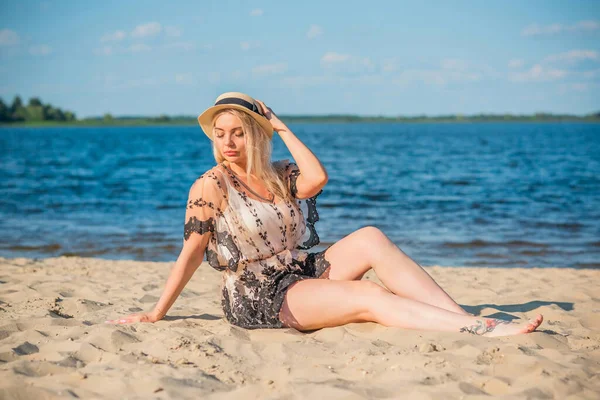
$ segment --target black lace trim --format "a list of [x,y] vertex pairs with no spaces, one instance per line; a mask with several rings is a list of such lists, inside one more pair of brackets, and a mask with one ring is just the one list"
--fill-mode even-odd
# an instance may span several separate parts
[[325,254],[331,245],[324,250],[319,252],[313,253],[309,253],[305,261],[307,267],[311,269],[312,274],[316,277],[320,277],[331,265],[329,261],[325,258]]
[[[232,293],[228,293],[227,289],[223,287],[222,294],[222,308],[226,319],[234,325],[247,329],[284,328],[283,322],[279,319],[279,313],[283,304],[287,290],[290,285],[298,281],[312,278],[309,276],[281,271],[276,271],[269,279],[262,282],[258,281],[252,274],[245,274],[244,279],[245,294],[241,294],[237,287],[233,289]],[[248,296],[248,291],[254,292],[254,296]],[[233,309],[232,307],[230,295],[233,297]]]
[[238,268],[238,265],[241,257],[241,253],[238,248],[234,241],[232,236],[226,231],[222,232],[216,231],[216,239],[218,244],[225,245],[229,252],[230,252],[231,256],[228,260],[228,267],[231,271],[236,272]]
[[206,206],[212,209],[213,210],[217,209],[216,208],[215,204],[211,201],[208,202],[202,198],[197,198],[199,199],[190,199],[188,202],[187,207],[188,209],[192,209],[196,207],[202,207]]
[[203,234],[207,232],[214,232],[214,219],[211,217],[206,220],[207,221],[202,221],[198,220],[195,216],[192,216],[184,226],[184,239],[187,241],[193,232]]
[[[319,219],[316,203],[317,197],[324,191],[320,190],[316,195],[306,199],[298,199],[298,201],[306,201],[308,213],[306,217],[305,215],[306,226],[310,233],[309,238],[303,243],[299,245],[295,248],[303,250],[309,249],[320,243],[320,239],[314,225]],[[300,174],[300,172],[295,163],[290,163],[287,167],[293,169],[289,172],[290,186],[290,191],[293,197],[297,199],[297,179]]]
[[[297,169],[291,169],[293,170],[289,173],[290,185],[290,190],[291,194],[295,199],[297,196],[297,179],[301,172]],[[295,165],[296,164],[290,163],[289,166],[291,167]]]
[[314,196],[307,199],[305,199],[307,206],[308,215],[304,217],[306,222],[305,224],[310,233],[309,238],[303,243],[298,245],[297,248],[304,250],[309,249],[320,243],[320,239],[314,225],[319,219],[316,203],[317,198],[322,192],[322,190]]
[[226,267],[219,264],[219,260],[217,252],[207,248],[206,251],[206,258],[210,266],[215,269],[219,271],[223,271],[227,268]]

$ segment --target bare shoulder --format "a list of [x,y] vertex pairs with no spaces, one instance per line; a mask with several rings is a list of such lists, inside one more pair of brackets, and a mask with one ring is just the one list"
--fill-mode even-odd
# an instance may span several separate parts
[[211,168],[202,173],[191,185],[190,192],[195,192],[204,189],[208,187],[215,188],[223,188],[223,172],[222,167],[219,163]]

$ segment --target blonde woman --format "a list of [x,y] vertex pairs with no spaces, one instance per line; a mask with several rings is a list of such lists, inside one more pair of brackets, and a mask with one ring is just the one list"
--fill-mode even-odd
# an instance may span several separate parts
[[[314,226],[318,218],[316,199],[329,179],[327,173],[319,160],[264,103],[242,93],[228,92],[218,97],[215,104],[197,117],[201,128],[211,140],[216,165],[199,177],[190,188],[185,217],[183,247],[166,283],[163,294],[151,312],[130,315],[107,323],[155,322],[163,318],[205,257],[210,266],[222,272],[221,299],[224,316],[232,324],[249,329],[291,327],[304,331],[356,322],[372,321],[385,325],[412,329],[461,332],[490,336],[512,335],[534,331],[542,323],[542,315],[531,321],[515,323],[498,319],[477,317],[466,312],[414,261],[389,240],[379,229],[369,226],[357,230],[320,252],[307,252],[320,241]],[[273,131],[280,135],[295,161],[271,161],[271,142]],[[361,278],[371,267],[385,287]]]

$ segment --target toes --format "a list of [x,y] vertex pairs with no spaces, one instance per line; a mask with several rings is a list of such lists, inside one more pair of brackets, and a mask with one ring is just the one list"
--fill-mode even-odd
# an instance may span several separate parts
[[536,320],[530,320],[530,324],[527,325],[527,329],[526,332],[529,333],[535,331],[540,324],[541,326],[541,324],[543,320],[543,316],[544,315],[540,314],[534,319]]

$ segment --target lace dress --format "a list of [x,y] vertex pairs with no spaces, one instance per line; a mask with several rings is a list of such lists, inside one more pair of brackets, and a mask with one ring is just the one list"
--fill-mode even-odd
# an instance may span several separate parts
[[184,237],[186,241],[193,235],[208,235],[208,241],[205,253],[209,265],[223,273],[220,287],[222,308],[226,319],[232,324],[249,329],[262,328],[279,328],[284,327],[279,314],[286,292],[290,285],[297,281],[322,277],[329,264],[324,255],[325,251],[311,252],[306,251],[320,242],[313,224],[319,219],[316,207],[316,198],[322,191],[309,199],[297,199],[296,194],[296,180],[299,174],[298,166],[286,159],[273,164],[285,179],[294,200],[281,199],[276,203],[270,202],[256,194],[223,163],[217,165],[200,176],[192,187],[186,211]]

